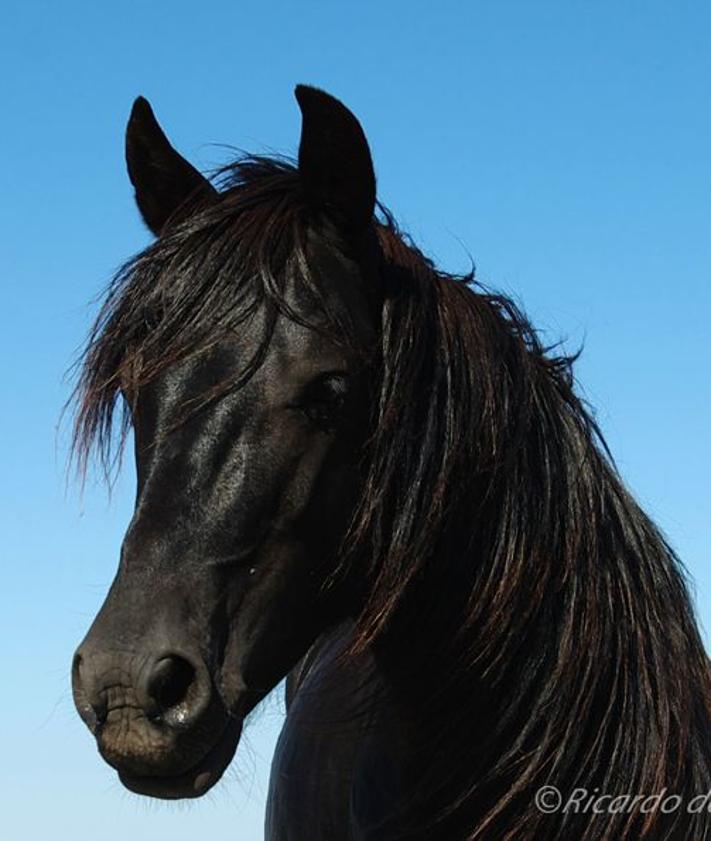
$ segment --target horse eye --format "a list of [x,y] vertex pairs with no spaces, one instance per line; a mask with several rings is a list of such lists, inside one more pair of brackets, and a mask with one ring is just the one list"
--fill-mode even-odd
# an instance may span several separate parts
[[339,374],[329,374],[320,377],[307,386],[298,405],[301,412],[307,417],[310,422],[323,431],[330,432],[334,430],[343,418],[346,401],[349,390],[349,384],[346,376]]

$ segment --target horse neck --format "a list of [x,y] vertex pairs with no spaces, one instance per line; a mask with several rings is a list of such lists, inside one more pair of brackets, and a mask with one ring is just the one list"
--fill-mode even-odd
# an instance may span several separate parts
[[[433,812],[447,812],[456,800],[470,825],[511,827],[527,813],[536,789],[551,782],[571,791],[577,782],[615,794],[623,781],[625,790],[658,791],[664,788],[693,795],[697,787],[711,785],[711,683],[709,669],[679,562],[659,531],[628,494],[595,438],[594,426],[570,390],[542,369],[539,380],[528,385],[537,390],[516,449],[473,483],[470,498],[461,497],[448,511],[432,555],[412,581],[378,646],[378,665],[407,726],[417,733],[417,750],[408,760],[418,769],[417,796]],[[632,838],[621,819],[609,837]]]

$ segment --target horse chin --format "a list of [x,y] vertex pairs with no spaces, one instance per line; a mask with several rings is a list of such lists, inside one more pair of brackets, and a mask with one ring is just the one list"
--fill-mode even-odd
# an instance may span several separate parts
[[174,776],[135,776],[118,770],[119,778],[124,786],[131,791],[144,796],[167,800],[188,799],[201,797],[206,793],[219,781],[235,754],[242,731],[242,720],[233,720],[226,728],[219,740],[196,764],[186,771]]

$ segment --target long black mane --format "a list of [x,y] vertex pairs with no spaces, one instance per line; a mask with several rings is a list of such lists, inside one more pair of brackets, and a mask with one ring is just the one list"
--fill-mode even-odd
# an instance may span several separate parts
[[[618,814],[601,824],[576,814],[548,816],[536,810],[533,797],[539,787],[550,783],[569,793],[578,786],[615,794],[671,792],[690,797],[711,788],[710,668],[696,627],[681,565],[662,535],[623,487],[592,418],[575,392],[570,358],[550,353],[514,302],[479,288],[472,277],[442,273],[410,243],[384,210],[377,224],[383,291],[379,386],[360,502],[345,544],[342,568],[364,563],[369,595],[359,619],[352,654],[373,646],[398,671],[421,712],[428,770],[421,778],[422,803],[432,804],[438,821],[456,820],[472,838],[631,839],[657,837],[680,816]],[[269,313],[263,341],[240,375],[249,378],[270,338],[269,327],[280,312],[289,312],[284,289],[295,279],[318,301],[322,300],[307,263],[306,232],[311,221],[295,167],[284,161],[249,157],[223,171],[221,198],[171,229],[116,275],[87,347],[77,389],[76,449],[83,465],[96,443],[106,466],[111,465],[114,411],[121,391],[128,395],[176,360],[204,351],[262,307]],[[704,818],[685,816],[686,838],[703,839]],[[240,383],[218,383],[207,400]],[[348,325],[333,323],[334,335],[348,335]],[[131,414],[125,411],[120,428],[127,430]],[[410,679],[426,670],[426,681]]]
[[483,293],[466,278],[455,278],[436,270],[389,227],[381,235],[395,290],[386,300],[383,319],[383,374],[378,431],[370,461],[370,474],[354,529],[354,544],[367,543],[371,579],[370,600],[361,618],[356,648],[380,643],[418,698],[433,746],[420,794],[433,793],[440,815],[460,811],[469,816],[470,837],[638,839],[681,821],[685,838],[702,838],[705,816],[621,814],[597,824],[589,815],[542,815],[533,802],[536,790],[554,784],[565,794],[579,787],[610,794],[672,792],[688,799],[708,790],[711,779],[710,666],[696,627],[682,566],[665,539],[625,489],[610,459],[600,432],[574,388],[571,358],[550,356],[526,318],[508,298]]

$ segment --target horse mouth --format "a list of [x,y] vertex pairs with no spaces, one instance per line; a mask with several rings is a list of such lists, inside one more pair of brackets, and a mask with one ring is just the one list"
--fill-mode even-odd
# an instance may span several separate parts
[[242,731],[242,720],[232,719],[218,740],[197,763],[178,775],[146,776],[134,775],[118,770],[120,782],[129,790],[140,795],[168,800],[195,798],[201,797],[219,781],[235,754]]

